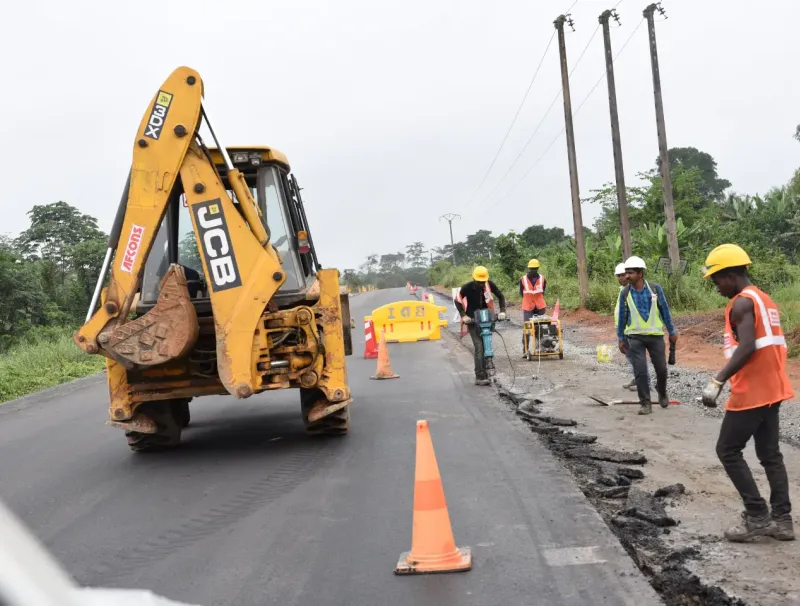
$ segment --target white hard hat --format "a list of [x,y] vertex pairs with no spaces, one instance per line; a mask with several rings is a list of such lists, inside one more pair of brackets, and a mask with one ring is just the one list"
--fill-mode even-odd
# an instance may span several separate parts
[[626,260],[624,265],[626,269],[646,269],[646,265],[645,261],[641,258],[637,256],[632,256]]
[[626,273],[626,268],[624,263],[621,263],[616,265],[615,271],[615,275],[618,275]]

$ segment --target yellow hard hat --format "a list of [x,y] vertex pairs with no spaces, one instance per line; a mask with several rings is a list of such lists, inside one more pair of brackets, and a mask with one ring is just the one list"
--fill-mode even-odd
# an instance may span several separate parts
[[487,268],[483,266],[476,266],[473,271],[472,276],[475,281],[485,282],[489,280],[489,273]]
[[540,268],[540,264],[539,260],[534,258],[529,261],[527,267],[530,268]]
[[723,269],[750,265],[752,262],[748,254],[740,247],[734,244],[722,244],[711,251],[707,257],[705,263],[704,271],[705,273],[704,278],[707,278]]

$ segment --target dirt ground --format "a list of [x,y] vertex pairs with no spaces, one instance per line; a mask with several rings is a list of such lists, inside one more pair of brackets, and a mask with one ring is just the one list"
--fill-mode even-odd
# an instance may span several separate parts
[[[692,598],[662,591],[667,604],[741,604],[771,606],[800,605],[800,541],[780,542],[767,538],[744,544],[731,544],[722,539],[722,531],[736,522],[742,509],[741,501],[714,453],[722,412],[706,409],[694,401],[710,371],[722,366],[721,341],[723,321],[721,312],[676,319],[682,335],[677,349],[678,366],[670,367],[670,384],[681,383],[681,404],[662,409],[655,405],[652,416],[637,416],[638,405],[600,406],[587,396],[635,400],[637,395],[621,388],[630,379],[630,370],[619,352],[612,363],[597,363],[596,344],[616,342],[612,319],[589,312],[563,314],[565,359],[551,358],[528,362],[521,359],[520,328],[511,324],[502,330],[514,369],[513,373],[500,340],[495,338],[497,381],[518,394],[526,393],[541,400],[534,412],[577,421],[576,431],[598,437],[595,445],[645,455],[644,478],[635,482],[636,487],[649,491],[677,483],[685,485],[686,493],[665,500],[667,514],[678,522],[670,529],[659,529],[659,540],[673,556],[679,553],[682,566],[697,575],[699,583],[714,590],[696,592]],[[782,447],[790,479],[792,495],[800,495],[800,449],[785,442]],[[763,494],[768,498],[768,484],[750,443],[745,454]],[[609,521],[625,502],[593,498],[598,509]],[[800,385],[800,362],[790,362],[790,372],[794,385]],[[626,547],[636,559],[642,544],[633,538]],[[469,341],[450,334],[450,338],[469,348]],[[580,477],[575,465],[565,459],[565,466]],[[651,584],[658,585],[664,578],[650,574]],[[576,477],[586,493],[586,478]]]

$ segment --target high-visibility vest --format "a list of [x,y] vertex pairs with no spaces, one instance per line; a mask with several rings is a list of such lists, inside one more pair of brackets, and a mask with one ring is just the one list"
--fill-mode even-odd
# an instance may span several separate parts
[[725,329],[723,351],[726,359],[732,357],[738,345],[730,320],[730,314],[735,301],[740,295],[753,300],[755,323],[755,342],[756,350],[741,369],[730,378],[731,395],[725,406],[726,410],[738,411],[750,409],[788,400],[794,397],[792,386],[785,369],[788,350],[784,334],[781,327],[778,307],[768,295],[754,286],[748,286],[728,303],[725,313]]
[[658,296],[656,291],[651,288],[649,284],[645,281],[645,285],[651,294],[651,306],[649,315],[647,321],[643,319],[636,306],[629,288],[626,301],[629,311],[629,324],[625,327],[624,334],[629,335],[663,335],[664,327],[658,308]]
[[[484,289],[484,298],[487,304],[487,307],[493,311],[495,310],[494,303],[494,298],[488,281],[486,281]],[[455,300],[462,304],[465,314],[468,310],[468,303],[467,298],[462,296],[460,290],[459,291],[456,296]]]
[[620,290],[616,302],[614,312],[614,318],[615,328],[619,327],[618,326],[619,318],[620,303],[619,305],[620,297],[621,293],[624,288],[625,287],[620,286]]
[[531,311],[535,309],[544,309],[546,304],[543,293],[545,279],[543,275],[539,275],[535,283],[532,284],[526,273],[520,279],[522,284],[523,290],[522,309],[526,311]]

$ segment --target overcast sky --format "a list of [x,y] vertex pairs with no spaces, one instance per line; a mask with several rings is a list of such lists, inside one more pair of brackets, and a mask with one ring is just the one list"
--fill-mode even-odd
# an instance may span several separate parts
[[[16,233],[27,226],[26,212],[32,205],[64,200],[99,219],[100,227],[109,230],[130,162],[137,126],[153,94],[176,66],[187,65],[200,71],[214,125],[225,144],[268,144],[287,154],[304,192],[312,230],[323,266],[356,267],[368,253],[396,252],[417,239],[432,247],[448,243],[447,225],[436,217],[448,211],[464,215],[454,226],[457,240],[482,227],[498,233],[539,223],[573,232],[567,164],[563,134],[520,183],[565,123],[560,98],[510,175],[499,184],[560,88],[557,45],[553,43],[517,123],[484,186],[473,196],[500,144],[553,31],[553,21],[573,0],[446,0],[393,3],[377,1],[168,0],[132,2],[41,0],[5,3],[0,47],[4,85],[0,95],[4,216],[0,232]],[[668,20],[656,22],[669,146],[695,146],[715,156],[721,176],[730,180],[737,192],[756,193],[786,182],[800,163],[800,144],[790,137],[800,120],[800,80],[792,74],[800,60],[795,28],[800,20],[800,2],[789,0],[664,0]],[[657,147],[646,24],[641,25],[615,63],[625,168],[629,183],[654,163]],[[581,196],[614,177],[605,79],[574,118]],[[616,0],[579,0],[572,10],[576,31],[567,35],[568,61],[573,66],[598,25],[596,17]],[[573,108],[577,107],[604,72],[601,33],[597,32],[572,77]],[[623,26],[610,32],[616,53],[641,21],[646,0],[623,0],[617,7]],[[584,204],[584,221],[589,226],[597,210]]]

